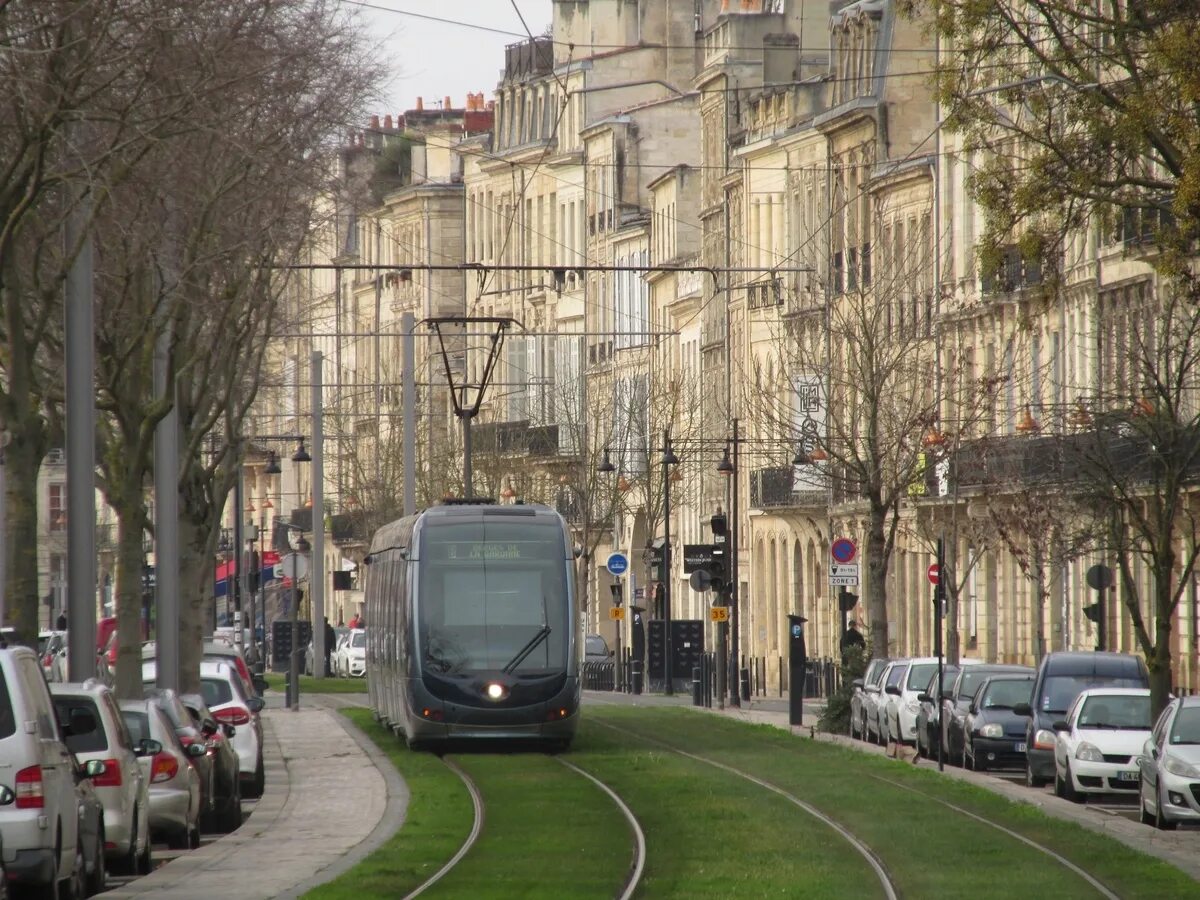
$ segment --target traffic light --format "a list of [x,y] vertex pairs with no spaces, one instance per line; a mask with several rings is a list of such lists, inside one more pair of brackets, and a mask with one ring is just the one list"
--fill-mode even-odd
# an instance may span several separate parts
[[661,538],[656,538],[650,546],[650,580],[659,582],[664,581],[665,540]]
[[839,607],[841,612],[849,612],[856,606],[860,597],[856,594],[843,589],[839,595]]
[[711,562],[707,565],[707,570],[710,577],[711,588],[715,595],[720,595],[724,590],[729,580],[727,545],[727,518],[722,512],[718,512],[711,517],[710,524],[713,535],[713,546]]
[[1094,604],[1083,606],[1083,612],[1087,619],[1096,624],[1100,623],[1102,606],[1099,602]]

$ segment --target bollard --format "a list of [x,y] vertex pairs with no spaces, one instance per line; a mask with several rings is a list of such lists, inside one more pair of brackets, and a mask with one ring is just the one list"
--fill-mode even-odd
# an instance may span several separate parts
[[636,695],[642,694],[643,690],[643,682],[642,661],[639,659],[634,659],[632,663],[632,675],[631,679],[632,685],[632,693]]
[[692,701],[694,706],[702,706],[702,690],[701,671],[699,666],[692,667]]
[[740,672],[741,696],[743,701],[749,701],[751,696],[750,687],[750,673],[748,668],[743,667]]

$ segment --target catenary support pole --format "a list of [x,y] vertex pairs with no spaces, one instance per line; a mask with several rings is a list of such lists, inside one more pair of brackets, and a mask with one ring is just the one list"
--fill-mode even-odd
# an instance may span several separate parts
[[673,677],[673,655],[671,599],[672,573],[670,524],[671,515],[670,496],[670,464],[666,461],[671,452],[670,432],[664,429],[663,462],[664,517],[663,577],[664,657],[664,694],[670,696],[674,694]]
[[[245,509],[244,461],[242,457],[242,444],[240,439],[235,441],[235,464],[237,468],[234,490],[234,505],[235,509],[233,542],[234,576],[232,586],[226,576],[226,595],[227,607],[232,596],[233,619],[240,620],[240,612],[242,608],[242,600],[246,593],[247,585],[246,579],[248,566],[244,565],[246,552],[243,520]],[[232,621],[228,624],[235,626],[235,641],[240,653],[242,643],[240,622]]]
[[732,421],[732,451],[733,455],[732,494],[729,516],[730,544],[729,557],[731,618],[728,674],[731,707],[741,706],[739,654],[740,636],[739,531],[739,483],[741,478],[739,419],[735,417]]
[[407,312],[401,315],[402,373],[403,477],[403,511],[405,516],[413,515],[415,511],[415,465],[416,422],[415,409],[415,317],[413,313]]
[[95,427],[93,288],[92,238],[87,231],[91,212],[91,195],[86,185],[66,220],[64,239],[67,253],[76,252],[65,281],[66,421],[68,600],[68,677],[71,682],[80,682],[96,674]]
[[[324,678],[325,672],[325,582],[324,563],[325,535],[324,512],[323,393],[323,360],[321,351],[313,351],[311,358],[312,423],[312,524],[313,534],[310,573],[310,585],[312,608],[313,672],[318,679]],[[376,455],[380,452],[377,446]]]

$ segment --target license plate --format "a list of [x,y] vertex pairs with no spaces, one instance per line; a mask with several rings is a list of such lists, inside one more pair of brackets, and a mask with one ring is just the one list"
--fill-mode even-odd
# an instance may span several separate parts
[[1135,771],[1123,771],[1118,773],[1118,781],[1128,782],[1137,781],[1139,777],[1139,773]]
[[1016,743],[1016,752],[1021,753],[1026,753],[1026,743],[1022,742]]

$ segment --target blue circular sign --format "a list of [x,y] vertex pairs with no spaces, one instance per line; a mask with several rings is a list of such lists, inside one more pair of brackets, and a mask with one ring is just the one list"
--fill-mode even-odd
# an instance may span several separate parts
[[607,559],[606,566],[609,573],[615,576],[619,576],[623,574],[627,571],[629,566],[628,559],[623,553],[615,552],[609,555]]
[[832,542],[830,553],[834,560],[839,563],[846,564],[850,563],[856,555],[857,549],[854,542],[845,538],[839,538]]

